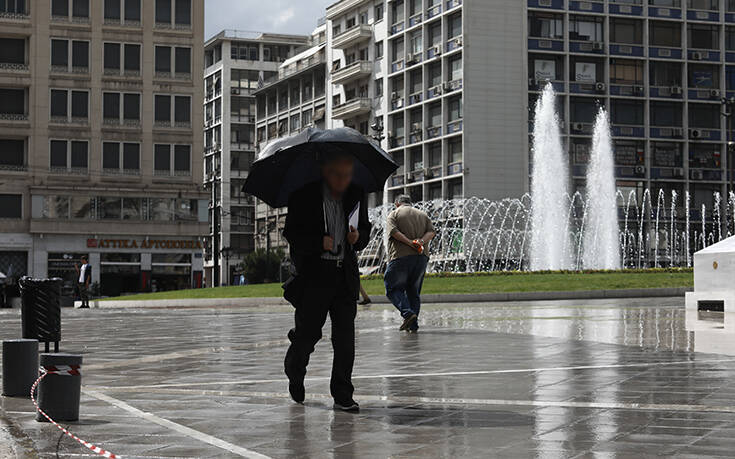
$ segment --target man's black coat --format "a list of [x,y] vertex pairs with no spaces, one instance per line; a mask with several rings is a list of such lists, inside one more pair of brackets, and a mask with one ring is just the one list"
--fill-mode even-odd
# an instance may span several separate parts
[[[283,235],[290,244],[290,255],[296,270],[296,277],[289,282],[285,294],[289,301],[299,298],[305,286],[319,281],[321,257],[323,253],[323,238],[326,234],[324,220],[323,197],[323,181],[318,181],[307,185],[292,194],[289,199],[286,222]],[[345,257],[343,262],[347,285],[354,293],[355,300],[359,294],[359,272],[356,252],[365,248],[369,241],[371,226],[368,218],[366,194],[359,186],[352,184],[344,194],[342,200],[346,221],[356,204],[360,201],[359,238],[354,247],[345,241]]]

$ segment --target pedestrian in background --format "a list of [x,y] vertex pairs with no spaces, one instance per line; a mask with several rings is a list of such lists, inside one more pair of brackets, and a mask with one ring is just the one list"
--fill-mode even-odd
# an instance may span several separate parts
[[387,296],[400,313],[404,320],[399,329],[403,331],[418,332],[418,318],[420,311],[420,294],[429,258],[427,245],[435,236],[435,231],[429,216],[424,212],[413,207],[410,195],[399,195],[395,202],[396,209],[391,212],[387,218],[386,231],[389,236],[388,243],[388,264],[384,277],[384,282]]
[[78,276],[77,283],[81,304],[80,308],[89,308],[89,284],[90,286],[92,268],[88,263],[87,256],[83,256],[80,258],[81,266],[75,264],[75,268]]

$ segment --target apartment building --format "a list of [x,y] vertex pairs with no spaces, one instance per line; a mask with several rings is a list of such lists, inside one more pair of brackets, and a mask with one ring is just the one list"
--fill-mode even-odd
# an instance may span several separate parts
[[207,227],[207,194],[202,190],[201,132],[202,116],[203,0],[37,0],[12,0],[0,2],[0,158],[0,271],[10,276],[61,277],[69,289],[75,278],[74,263],[85,254],[93,267],[93,281],[104,295],[196,287],[202,285],[202,249]]
[[253,251],[256,239],[255,212],[255,199],[241,191],[255,155],[256,131],[255,91],[278,77],[281,68],[309,42],[309,36],[259,33],[225,30],[208,40],[204,47],[204,85],[205,89],[204,110],[204,180],[210,195],[209,235],[205,250],[205,271],[208,285],[234,285],[240,278],[238,267],[244,256]]
[[[308,127],[327,128],[327,114],[326,78],[327,72],[326,25],[325,21],[320,21],[320,25],[313,31],[308,45],[296,51],[296,54],[282,63],[277,72],[255,93],[257,110],[256,123],[257,144],[261,146],[274,139],[294,134]],[[286,248],[287,244],[282,235],[282,231],[285,224],[286,209],[274,209],[256,199],[256,229],[254,241],[256,249]]]
[[735,2],[727,0],[624,0],[596,1],[528,0],[527,38],[529,106],[533,103],[544,81],[551,81],[557,90],[575,189],[583,188],[592,126],[598,103],[604,105],[610,113],[614,140],[614,156],[619,188],[627,195],[632,191],[640,198],[646,188],[651,189],[654,200],[662,189],[668,198],[674,192],[681,197],[687,190],[691,196],[691,218],[701,219],[699,208],[704,204],[713,210],[713,193],[732,191],[733,159],[727,143],[732,140],[731,118],[722,114],[732,112],[732,103],[723,107],[723,98],[735,98]]

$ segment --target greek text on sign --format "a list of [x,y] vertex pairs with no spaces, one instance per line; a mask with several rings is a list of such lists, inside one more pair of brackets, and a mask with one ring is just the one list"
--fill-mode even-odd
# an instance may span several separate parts
[[135,239],[87,239],[87,248],[134,249],[199,249],[203,248],[201,242],[196,240],[175,240],[153,239],[144,239],[139,241]]

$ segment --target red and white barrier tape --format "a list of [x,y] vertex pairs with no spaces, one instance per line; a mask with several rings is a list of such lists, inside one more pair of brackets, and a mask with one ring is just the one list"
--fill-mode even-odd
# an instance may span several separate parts
[[122,458],[122,456],[114,454],[84,440],[78,437],[60,425],[42,410],[40,408],[34,397],[35,390],[39,383],[49,374],[64,375],[80,375],[80,366],[51,366],[46,368],[40,367],[40,376],[34,383],[30,392],[31,399],[37,410],[40,413],[51,423],[59,429],[65,434],[82,445],[94,452],[104,457],[112,459],[117,459]]

